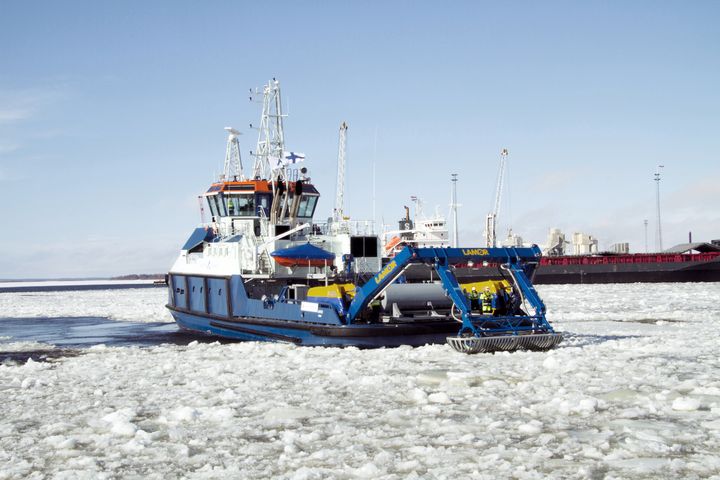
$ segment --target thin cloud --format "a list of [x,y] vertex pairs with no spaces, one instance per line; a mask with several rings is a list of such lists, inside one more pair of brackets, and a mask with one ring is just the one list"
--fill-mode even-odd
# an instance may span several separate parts
[[11,124],[27,120],[37,115],[40,110],[65,95],[56,88],[47,89],[39,88],[34,89],[14,90],[0,90],[0,124]]
[[18,107],[14,108],[6,108],[0,109],[0,123],[13,123],[31,118],[33,114],[33,109],[27,107],[25,108]]
[[19,149],[21,147],[20,146],[16,144],[4,143],[0,142],[0,156],[13,152]]

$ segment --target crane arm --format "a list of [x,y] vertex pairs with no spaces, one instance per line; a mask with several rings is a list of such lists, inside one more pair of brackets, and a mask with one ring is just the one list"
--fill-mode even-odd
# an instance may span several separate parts
[[336,195],[335,208],[333,214],[333,218],[335,221],[339,221],[343,219],[344,199],[344,188],[345,168],[346,146],[346,139],[348,126],[346,122],[343,122],[340,127],[339,134],[339,144],[338,155],[337,176]]
[[496,243],[496,226],[501,204],[502,195],[506,162],[508,151],[506,148],[501,151],[501,159],[498,173],[496,189],[492,211],[487,215],[486,222],[486,233],[485,231],[486,244],[491,247],[495,247]]

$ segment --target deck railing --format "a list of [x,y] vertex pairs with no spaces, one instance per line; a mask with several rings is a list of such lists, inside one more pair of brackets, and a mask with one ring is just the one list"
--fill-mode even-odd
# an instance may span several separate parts
[[325,235],[339,233],[347,233],[353,235],[363,235],[367,236],[371,235],[375,235],[375,222],[371,220],[345,220],[338,222],[323,222],[313,223],[313,233]]

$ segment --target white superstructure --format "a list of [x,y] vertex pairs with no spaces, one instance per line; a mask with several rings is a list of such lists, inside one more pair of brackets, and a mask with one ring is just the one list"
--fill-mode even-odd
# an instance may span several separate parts
[[411,197],[412,200],[415,204],[415,217],[411,220],[410,215],[409,208],[405,206],[406,214],[399,222],[399,229],[384,232],[384,251],[386,256],[393,256],[395,252],[402,249],[405,245],[409,245],[419,247],[446,247],[450,245],[447,222],[445,218],[436,211],[434,215],[428,217],[424,214],[422,201],[417,197]]
[[[246,278],[298,278],[313,279],[333,277],[340,272],[347,274],[378,272],[381,266],[380,240],[371,221],[343,221],[342,229],[332,228],[332,223],[314,222],[314,216],[320,194],[313,184],[304,163],[304,155],[286,150],[279,82],[273,79],[263,90],[263,109],[252,177],[245,178],[242,168],[238,136],[240,132],[228,126],[228,139],[223,174],[201,197],[211,213],[211,221],[198,226],[184,246],[171,272],[205,275],[242,275]],[[334,258],[323,259],[298,257],[294,251],[284,252],[295,247],[302,247],[308,244],[318,248],[320,253]]]

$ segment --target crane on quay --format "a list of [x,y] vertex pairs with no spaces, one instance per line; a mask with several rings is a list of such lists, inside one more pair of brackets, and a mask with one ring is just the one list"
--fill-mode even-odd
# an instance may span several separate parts
[[346,142],[348,125],[343,120],[339,130],[339,141],[338,156],[337,169],[336,192],[335,207],[333,211],[333,220],[336,224],[343,220],[344,200],[344,193],[346,153]]
[[497,221],[499,215],[502,196],[502,192],[504,183],[504,176],[508,153],[507,149],[503,148],[501,152],[501,159],[498,173],[496,189],[494,200],[494,205],[492,211],[486,216],[485,235],[485,242],[488,247],[497,247],[496,229]]

